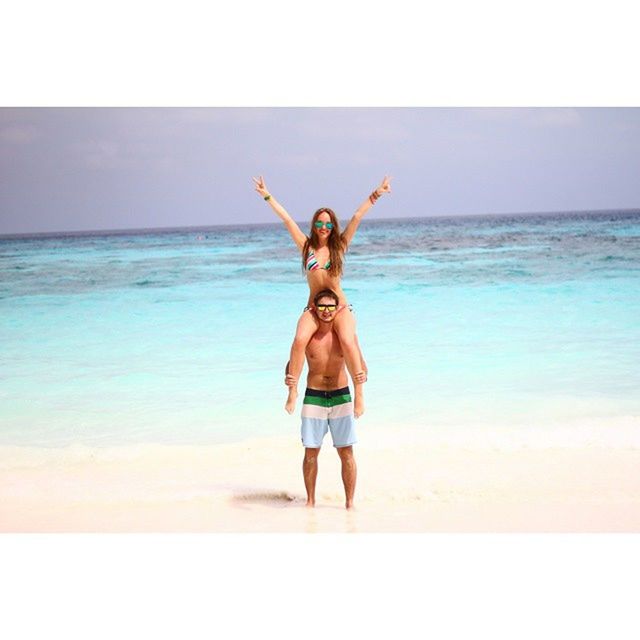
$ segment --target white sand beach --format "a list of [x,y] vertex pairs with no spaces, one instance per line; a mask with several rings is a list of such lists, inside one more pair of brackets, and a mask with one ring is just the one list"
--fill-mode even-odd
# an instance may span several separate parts
[[345,511],[338,457],[327,439],[320,455],[316,509],[307,509],[301,471],[302,447],[294,437],[255,439],[239,443],[201,446],[141,445],[106,448],[71,447],[55,449],[0,446],[0,530],[4,532],[494,532],[640,532],[640,453],[637,418],[630,417],[616,432],[574,426],[564,432],[549,430],[546,435],[532,431],[484,431],[481,438],[463,429],[434,433],[417,440],[413,430],[362,430],[360,444],[355,447],[358,469],[355,511]]

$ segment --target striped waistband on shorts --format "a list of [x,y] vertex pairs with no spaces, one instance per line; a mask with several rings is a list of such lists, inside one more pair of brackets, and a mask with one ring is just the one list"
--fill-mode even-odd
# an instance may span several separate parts
[[328,407],[335,406],[342,404],[347,403],[352,401],[349,388],[348,386],[343,388],[328,391],[309,388],[306,389],[304,397],[303,404],[311,404]]

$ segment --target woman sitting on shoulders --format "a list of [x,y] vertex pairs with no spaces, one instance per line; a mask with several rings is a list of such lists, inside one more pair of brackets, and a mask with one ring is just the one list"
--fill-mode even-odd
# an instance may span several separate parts
[[348,370],[354,383],[354,413],[357,418],[365,411],[361,385],[366,379],[362,358],[357,341],[354,315],[340,284],[343,268],[344,255],[348,248],[363,217],[381,195],[391,192],[389,180],[386,176],[378,188],[372,192],[356,211],[342,234],[335,214],[330,208],[320,208],[313,214],[309,236],[305,235],[281,204],[269,192],[262,176],[254,179],[256,190],[268,203],[284,224],[301,253],[303,270],[306,274],[309,287],[309,295],[307,304],[298,322],[295,336],[290,353],[289,372],[295,379],[295,384],[290,387],[285,409],[291,414],[295,408],[297,396],[297,383],[303,368],[306,347],[320,324],[313,310],[313,298],[320,290],[331,289],[339,295],[339,311],[334,322],[334,329],[339,337]]

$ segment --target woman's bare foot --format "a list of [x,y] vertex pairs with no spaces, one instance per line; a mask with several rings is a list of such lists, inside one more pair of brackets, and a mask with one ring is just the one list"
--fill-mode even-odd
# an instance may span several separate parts
[[313,500],[308,499],[305,506],[308,508],[314,508],[315,506],[315,501]]
[[356,396],[354,402],[354,414],[355,418],[359,418],[363,414],[365,410],[364,403],[364,398]]
[[285,405],[285,409],[287,413],[292,414],[295,409],[297,399],[298,395],[297,389],[291,388],[290,387],[287,400]]

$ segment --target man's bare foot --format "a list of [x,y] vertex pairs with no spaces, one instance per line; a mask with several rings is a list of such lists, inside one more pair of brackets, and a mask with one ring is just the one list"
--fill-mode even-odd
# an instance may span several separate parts
[[354,402],[354,414],[355,418],[359,418],[364,412],[365,410],[364,403],[364,399],[356,396]]
[[347,501],[346,504],[346,509],[352,511],[356,510],[355,509],[354,503],[352,502]]
[[290,388],[287,400],[285,405],[285,409],[287,413],[292,414],[295,409],[298,393],[296,389]]
[[305,506],[308,508],[314,508],[315,506],[315,501],[313,500],[308,499]]

